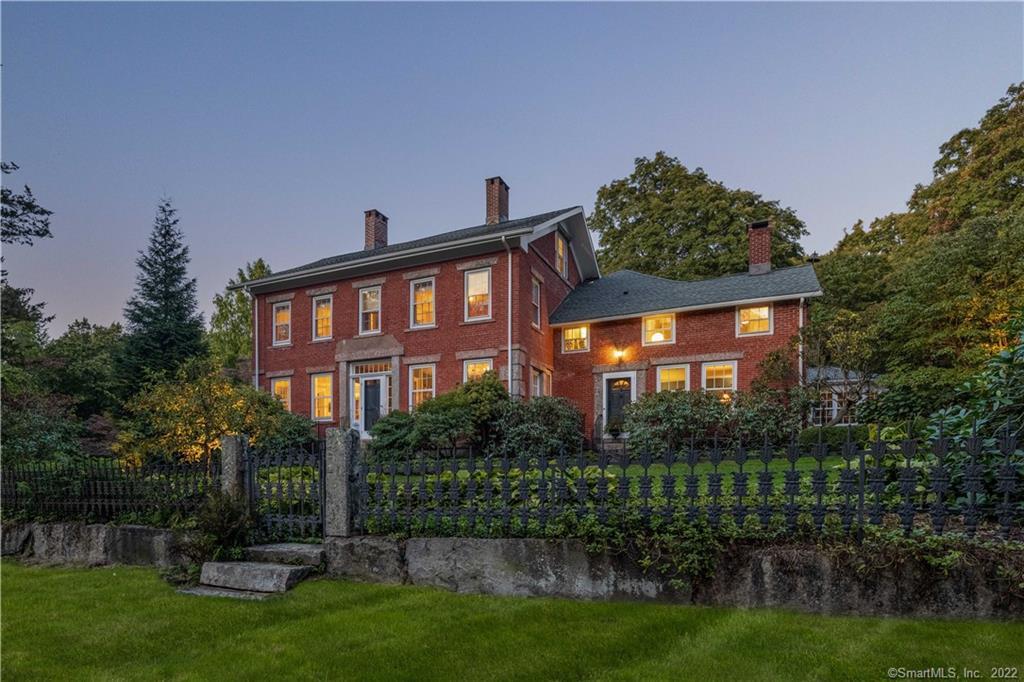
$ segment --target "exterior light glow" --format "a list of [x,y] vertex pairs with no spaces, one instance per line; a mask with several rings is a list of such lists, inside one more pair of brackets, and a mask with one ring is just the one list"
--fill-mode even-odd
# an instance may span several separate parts
[[622,349],[616,348],[613,351],[613,353],[615,358],[621,360],[626,352]]
[[652,342],[662,342],[666,339],[662,331],[656,331],[652,336]]

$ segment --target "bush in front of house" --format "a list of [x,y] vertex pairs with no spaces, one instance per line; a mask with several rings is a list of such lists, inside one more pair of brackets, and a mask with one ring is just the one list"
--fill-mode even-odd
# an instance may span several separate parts
[[820,442],[827,445],[830,454],[839,454],[848,437],[850,441],[862,447],[871,441],[871,429],[866,425],[838,425],[836,426],[814,426],[803,429],[799,434],[798,443],[802,448],[807,449]]
[[556,397],[536,397],[526,401],[507,401],[497,419],[497,433],[490,452],[497,455],[513,457],[523,454],[533,457],[560,453],[564,450],[567,454],[574,455],[582,441],[582,413],[567,399]]

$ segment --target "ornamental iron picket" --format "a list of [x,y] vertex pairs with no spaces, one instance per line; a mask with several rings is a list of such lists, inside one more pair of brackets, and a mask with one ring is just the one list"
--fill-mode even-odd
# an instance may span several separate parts
[[323,534],[324,467],[326,444],[325,440],[317,440],[306,446],[294,446],[286,448],[245,448],[246,488],[251,507],[257,518],[265,538],[269,540],[308,540],[321,538]]
[[1009,426],[994,438],[950,438],[855,441],[850,430],[840,448],[821,441],[805,447],[794,437],[785,443],[724,443],[715,438],[659,453],[636,452],[622,439],[611,448],[588,452],[578,448],[562,449],[544,456],[500,456],[468,449],[420,452],[408,457],[363,451],[358,455],[354,485],[356,531],[370,534],[403,533],[497,536],[556,535],[589,520],[602,524],[626,523],[657,528],[676,521],[702,522],[716,528],[725,524],[778,532],[842,533],[861,537],[868,526],[939,535],[947,533],[1024,540],[1024,453]]

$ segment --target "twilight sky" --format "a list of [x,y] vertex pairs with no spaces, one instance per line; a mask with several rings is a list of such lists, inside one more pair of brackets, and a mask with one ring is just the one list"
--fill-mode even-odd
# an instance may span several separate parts
[[1024,78],[1024,4],[998,4],[204,4],[68,4],[2,3],[2,156],[23,168],[4,182],[29,185],[53,215],[54,240],[3,250],[13,285],[32,287],[56,317],[50,332],[58,335],[76,316],[107,324],[118,319],[134,284],[136,251],[144,247],[158,198],[172,196],[192,251],[192,270],[207,320],[212,297],[243,262],[263,256],[275,270],[362,247],[362,211],[376,207],[390,217],[391,242],[484,222],[484,177],[500,173],[510,185],[513,218],[580,203],[591,211],[597,187],[630,172],[633,158],[662,149],[731,186],[754,190],[794,208],[808,225],[807,250],[828,251],[848,225],[902,208],[915,183],[928,182],[939,145],[958,129],[973,125],[1013,82]]

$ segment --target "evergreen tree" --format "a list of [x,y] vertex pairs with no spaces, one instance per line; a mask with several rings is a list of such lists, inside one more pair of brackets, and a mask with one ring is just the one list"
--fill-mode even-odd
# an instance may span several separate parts
[[[213,302],[215,309],[212,315],[209,342],[211,354],[219,366],[233,368],[241,358],[250,358],[252,353],[252,302],[247,294],[242,290],[225,289],[224,293],[215,295]],[[237,270],[236,277],[229,279],[228,287],[271,275],[271,268],[261,258]]]
[[128,394],[133,394],[148,376],[161,373],[172,374],[185,360],[204,353],[203,320],[197,309],[196,280],[188,277],[189,249],[184,243],[174,208],[167,198],[159,203],[148,247],[136,260],[139,270],[134,294],[125,307],[127,334],[120,375],[123,387]]

